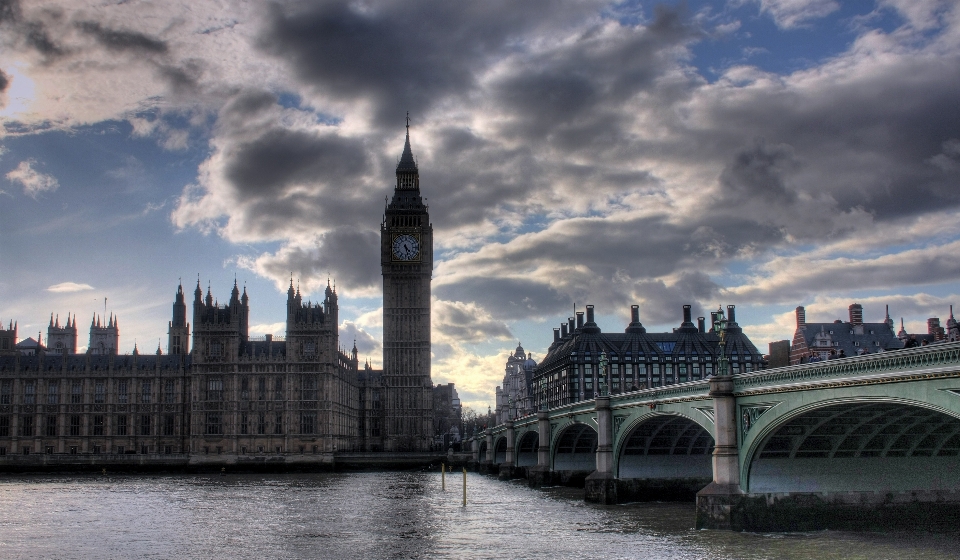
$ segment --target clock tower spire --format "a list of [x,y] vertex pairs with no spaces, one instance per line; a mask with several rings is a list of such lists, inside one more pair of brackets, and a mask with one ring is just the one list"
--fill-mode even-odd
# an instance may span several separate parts
[[383,448],[388,451],[411,451],[428,450],[433,438],[433,408],[431,366],[430,298],[433,260],[432,231],[427,207],[423,202],[420,190],[418,167],[411,148],[408,113],[404,148],[396,169],[396,182],[392,198],[385,209],[381,230],[381,265],[383,280],[383,381],[386,400],[384,413]]

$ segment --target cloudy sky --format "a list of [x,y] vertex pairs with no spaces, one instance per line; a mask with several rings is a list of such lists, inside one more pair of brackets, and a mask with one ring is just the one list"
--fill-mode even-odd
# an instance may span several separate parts
[[550,342],[553,327],[586,303],[595,304],[603,330],[621,331],[635,302],[648,329],[665,331],[679,324],[684,302],[700,316],[720,304],[737,304],[739,320],[758,347],[793,335],[793,307],[806,305],[811,322],[846,318],[849,303],[861,302],[867,321],[881,321],[885,305],[914,332],[924,332],[926,317],[946,318],[960,291],[960,8],[950,0],[728,0],[657,4],[651,2],[451,1],[259,2],[233,1],[0,0],[0,320],[18,320],[21,339],[44,330],[51,314],[78,313],[82,346],[93,312],[117,313],[123,350],[166,348],[166,327],[177,283],[211,285],[215,297],[226,300],[235,277],[250,293],[254,334],[283,334],[285,288],[292,274],[308,297],[320,298],[329,276],[341,294],[341,342],[380,364],[381,302],[378,251],[380,218],[402,147],[406,112],[436,235],[433,314],[434,382],[455,382],[467,404],[484,410],[518,339],[537,358]]

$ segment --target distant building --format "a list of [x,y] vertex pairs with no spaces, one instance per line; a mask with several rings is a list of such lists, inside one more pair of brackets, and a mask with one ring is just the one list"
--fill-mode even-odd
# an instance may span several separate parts
[[436,445],[441,449],[446,449],[453,445],[459,444],[463,436],[461,432],[462,422],[462,408],[459,396],[453,383],[437,384],[433,390],[433,402]]
[[[639,305],[631,306],[631,321],[623,333],[603,333],[594,320],[594,306],[586,305],[586,314],[578,312],[554,330],[554,340],[544,357],[531,371],[532,405],[518,410],[518,414],[527,414],[543,407],[552,408],[579,401],[593,399],[600,390],[614,394],[651,387],[658,387],[708,378],[718,372],[719,338],[712,328],[707,332],[704,317],[698,318],[698,325],[692,322],[690,305],[683,306],[683,323],[671,333],[648,333],[639,320]],[[764,367],[761,353],[743,333],[736,321],[735,308],[731,304],[728,308],[728,320],[726,350],[731,373],[751,372]],[[608,361],[606,376],[599,374],[600,355],[605,355]]]
[[16,344],[16,349],[18,354],[26,356],[31,356],[36,355],[44,349],[41,343],[29,336],[28,338]]
[[8,355],[17,352],[18,336],[18,328],[17,324],[10,320],[7,330],[2,328],[2,323],[0,323],[0,355]]
[[946,325],[946,340],[951,342],[960,341],[960,325],[954,317],[953,311],[953,307],[951,304],[949,318]]
[[849,321],[845,322],[839,319],[829,323],[807,323],[804,306],[797,306],[796,311],[797,325],[790,350],[790,364],[794,364],[867,354],[903,348],[905,343],[893,333],[893,321],[889,318],[889,308],[884,321],[879,323],[864,323],[862,305],[855,303],[849,306]]
[[769,343],[769,355],[767,361],[767,367],[771,368],[788,366],[790,363],[790,340],[782,340]]
[[898,339],[902,341],[905,347],[924,345],[947,341],[955,341],[960,340],[960,329],[956,320],[953,314],[953,307],[951,304],[949,318],[945,326],[941,324],[939,317],[932,317],[927,319],[927,334],[916,333],[912,334],[906,332],[903,324],[903,320],[901,317],[901,327],[897,334]]
[[537,365],[530,354],[526,353],[519,343],[513,354],[508,355],[505,367],[505,372],[502,384],[496,388],[496,422],[500,423],[535,411],[532,389],[533,377],[533,371]]

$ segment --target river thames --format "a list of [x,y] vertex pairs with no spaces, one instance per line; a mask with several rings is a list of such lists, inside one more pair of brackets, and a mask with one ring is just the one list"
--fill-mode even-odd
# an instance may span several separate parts
[[472,473],[468,475],[468,505],[461,506],[462,473],[447,474],[447,491],[442,491],[439,473],[388,472],[384,473],[194,476],[182,475],[0,476],[0,558],[440,558],[501,559],[554,558],[708,559],[954,559],[960,557],[960,536],[917,532],[873,533],[822,532],[761,534],[694,530],[694,504],[654,503],[599,506],[583,503],[582,490],[566,488],[532,490],[518,482],[505,482]]

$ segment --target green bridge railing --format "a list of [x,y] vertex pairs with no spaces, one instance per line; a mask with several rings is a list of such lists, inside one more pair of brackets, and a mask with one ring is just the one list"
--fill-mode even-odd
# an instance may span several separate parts
[[[734,391],[739,392],[760,387],[808,382],[816,380],[956,367],[960,372],[960,342],[948,342],[919,347],[837,359],[829,361],[787,366],[734,375]],[[636,390],[611,396],[611,408],[622,408],[653,403],[666,403],[705,397],[709,392],[709,380],[699,380],[667,386]],[[574,416],[594,411],[595,401],[590,399],[549,409],[551,418]],[[513,420],[516,428],[536,422],[536,414],[528,414]],[[493,427],[494,434],[501,432],[505,427],[501,424]]]

